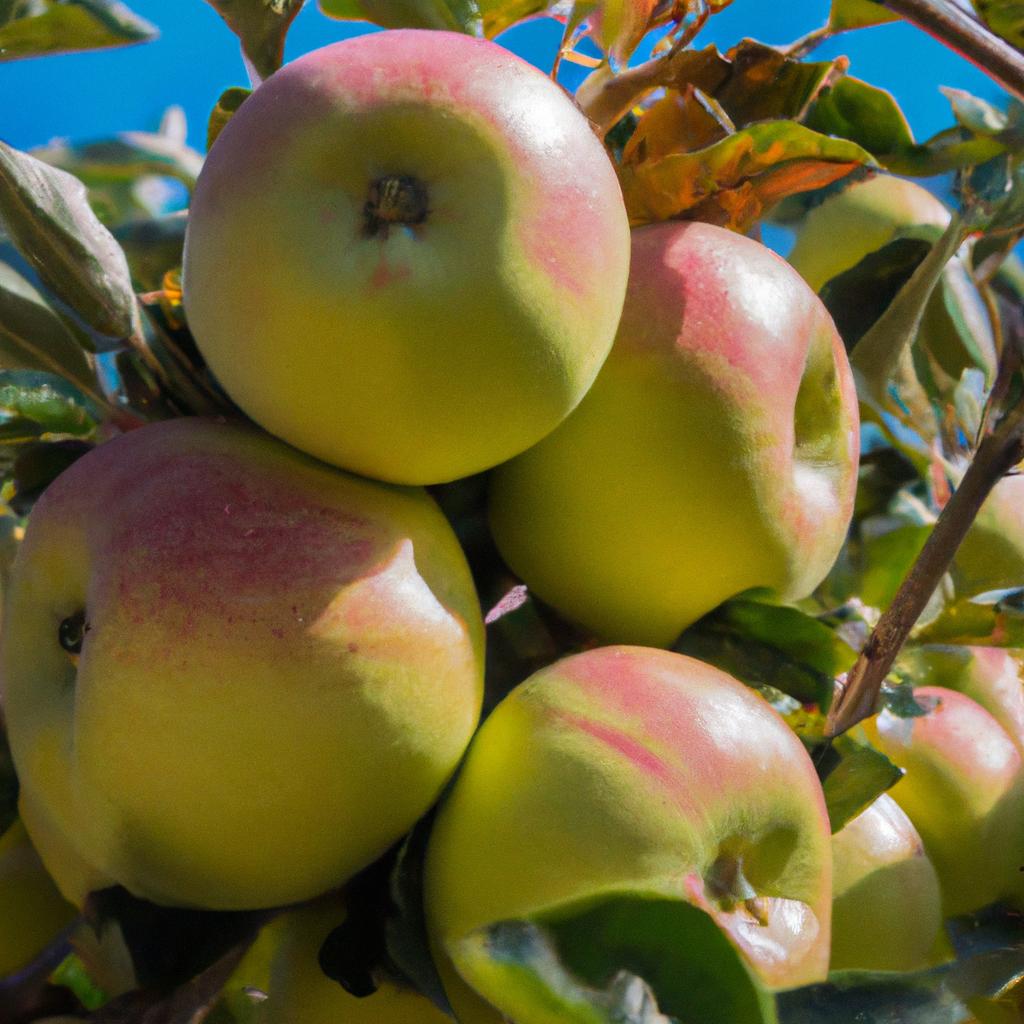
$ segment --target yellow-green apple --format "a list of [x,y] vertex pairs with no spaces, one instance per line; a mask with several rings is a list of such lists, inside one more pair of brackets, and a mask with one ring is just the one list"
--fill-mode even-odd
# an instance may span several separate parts
[[854,969],[908,971],[927,967],[934,955],[942,926],[941,898],[937,874],[910,819],[890,796],[884,794],[832,836],[833,880],[832,937],[830,970]]
[[586,398],[564,424],[536,446],[494,472],[490,503],[493,534],[510,567],[545,601],[607,640],[665,646],[685,627],[724,600],[750,588],[764,588],[783,598],[805,597],[828,572],[844,540],[852,512],[857,467],[858,419],[855,393],[845,352],[827,310],[791,267],[761,244],[709,224],[664,223],[634,230],[630,280],[621,324],[610,356]]
[[483,633],[479,607],[462,551],[441,512],[423,491],[377,484],[330,468],[250,428],[209,420],[182,419],[143,427],[89,452],[54,482],[34,508],[14,568],[0,646],[0,666],[11,746],[21,783],[21,808],[28,831],[64,894],[77,903],[92,889],[115,882],[154,902],[226,909],[277,905],[306,899],[337,886],[395,842],[434,801],[474,732],[482,695]]
[[[887,175],[873,175],[844,187],[810,210],[797,227],[795,243],[788,257],[816,292],[821,290],[830,280],[857,265],[862,259],[897,239],[914,237],[933,242],[950,222],[950,213],[940,200],[916,183]],[[957,300],[960,314],[972,338],[975,351],[969,354],[954,318],[946,306],[942,294],[937,293],[928,304],[917,340],[935,359],[938,364],[955,382],[967,366],[978,365],[992,383],[997,361],[995,344],[984,303],[971,278],[967,262],[958,255],[951,260],[944,273],[945,286]]]
[[184,301],[191,329],[212,369],[235,401],[267,430],[327,461],[376,478],[401,483],[436,483],[481,471],[524,450],[554,428],[586,392],[611,346],[622,305],[629,260],[628,223],[616,175],[602,146],[566,93],[541,72],[494,43],[448,32],[404,30],[354,38],[305,55],[266,80],[232,118],[217,140],[199,178],[190,213],[184,261]]
[[1024,752],[1024,669],[1021,650],[991,647],[934,644],[912,649],[901,655],[901,663],[916,685],[939,686],[959,691],[974,700],[995,717],[1018,747]]
[[952,568],[954,584],[958,593],[967,596],[1000,589],[1024,588],[1024,475],[1016,474],[1001,479],[989,495],[956,553]]
[[978,703],[959,692],[936,686],[915,688],[915,697],[929,710],[923,716],[903,718],[886,709],[865,724],[869,734],[878,747],[907,773],[890,791],[919,832],[937,872],[942,892],[944,913],[948,916],[972,911],[999,899],[1020,897],[1024,887],[1024,775],[1021,752],[998,721]]
[[32,846],[24,826],[16,821],[0,838],[0,978],[13,974],[31,962],[76,916],[76,910],[63,899]]
[[[331,932],[344,921],[346,914],[343,899],[333,895],[315,903],[284,913],[263,929],[256,943],[239,966],[227,987],[225,998],[230,1001],[249,1002],[246,1016],[238,1016],[255,1024],[451,1024],[451,1017],[438,1010],[425,996],[383,979],[375,992],[365,997],[352,996],[337,982],[324,973],[319,964],[320,949]],[[257,990],[263,996],[254,1005],[241,992],[246,988]]]
[[[715,974],[722,947],[767,991],[819,981],[827,971],[831,897],[830,830],[821,787],[805,748],[770,706],[751,690],[714,667],[672,652],[639,647],[609,647],[568,657],[536,673],[505,698],[480,729],[434,824],[425,864],[425,908],[433,941],[459,1020],[497,1020],[496,1011],[521,1024],[547,1024],[558,1020],[537,993],[479,957],[479,936],[498,922],[525,920],[561,930],[582,919],[583,960],[601,956],[653,983],[661,1011],[685,1021],[745,1021],[749,1006]],[[622,898],[650,902],[645,935],[667,947],[647,954],[599,923],[600,906]],[[667,936],[685,918],[691,942],[672,943]]]

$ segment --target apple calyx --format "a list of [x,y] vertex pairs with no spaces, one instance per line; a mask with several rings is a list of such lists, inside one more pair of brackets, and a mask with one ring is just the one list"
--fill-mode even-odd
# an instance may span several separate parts
[[76,656],[80,654],[88,627],[85,610],[83,609],[63,619],[60,623],[58,629],[58,640],[61,647],[70,654]]
[[421,224],[426,220],[429,212],[427,186],[419,179],[410,175],[387,174],[371,182],[364,207],[365,233],[367,237],[387,238],[392,225],[402,225],[410,227]]

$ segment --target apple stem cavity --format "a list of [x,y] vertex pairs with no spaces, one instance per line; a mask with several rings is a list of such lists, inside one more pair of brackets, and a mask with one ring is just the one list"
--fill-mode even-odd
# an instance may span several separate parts
[[416,177],[405,175],[384,175],[371,183],[364,209],[364,232],[367,237],[379,237],[386,239],[392,226],[398,225],[410,227],[425,223],[429,213],[428,192],[425,184]]

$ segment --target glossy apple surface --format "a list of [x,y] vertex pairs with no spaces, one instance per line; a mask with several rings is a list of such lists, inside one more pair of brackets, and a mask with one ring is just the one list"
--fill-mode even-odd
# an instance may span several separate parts
[[915,687],[915,698],[930,710],[921,717],[901,718],[886,709],[865,724],[869,734],[880,749],[907,773],[889,792],[915,825],[939,876],[945,917],[970,912],[1002,898],[1018,898],[1024,889],[1024,775],[1021,752],[997,720],[979,704],[959,692],[936,686]]
[[[513,986],[497,985],[466,953],[468,937],[506,919],[571,918],[616,895],[654,896],[696,909],[718,939],[724,935],[746,967],[769,990],[820,981],[827,968],[831,897],[830,831],[820,784],[802,744],[764,700],[726,674],[688,657],[655,649],[612,646],[565,658],[522,682],[491,714],[475,738],[455,784],[439,812],[427,852],[424,889],[427,918],[460,1019],[491,1020],[480,997],[521,1024],[553,1020]],[[687,973],[708,951],[697,946],[673,949],[666,972]],[[662,1012],[688,1019],[682,1006],[659,1002]],[[615,967],[645,973],[626,954]]]
[[362,36],[305,55],[271,76],[241,107],[218,138],[201,173],[190,212],[184,267],[184,303],[198,346],[233,399],[264,428],[319,458],[372,477],[402,483],[434,483],[472,474],[517,454],[552,430],[585,393],[611,346],[621,309],[629,261],[629,228],[617,179],[604,149],[570,99],[547,76],[496,44],[454,33],[405,30]]
[[148,426],[98,447],[60,476],[35,506],[14,569],[0,646],[5,707],[26,826],[65,895],[79,904],[89,890],[116,882],[153,902],[225,909],[278,905],[311,897],[336,886],[384,851],[428,809],[457,763],[475,727],[482,693],[482,622],[468,567],[450,527],[425,492],[366,481],[325,466],[254,430],[213,421],[181,419]]
[[545,601],[607,640],[668,646],[682,629],[726,599],[750,588],[765,588],[786,599],[806,596],[828,572],[845,538],[852,511],[857,467],[858,413],[850,369],[834,325],[818,298],[786,263],[759,243],[705,223],[668,223],[635,229],[629,289],[615,346],[591,391],[565,423],[539,444],[494,472],[490,516],[496,542],[512,569]]
[[831,970],[911,971],[928,967],[939,936],[942,922],[941,897],[937,874],[925,852],[923,842],[908,817],[892,798],[885,793],[833,835],[833,893]]
[[16,821],[0,838],[0,979],[12,974],[29,964],[76,917],[77,911],[62,898],[35,851],[22,824]]

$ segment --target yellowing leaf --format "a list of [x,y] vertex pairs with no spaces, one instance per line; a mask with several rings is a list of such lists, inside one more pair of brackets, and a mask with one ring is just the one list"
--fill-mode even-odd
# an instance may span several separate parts
[[875,0],[833,0],[830,17],[830,25],[836,32],[876,25],[898,20],[899,16],[886,8]]

